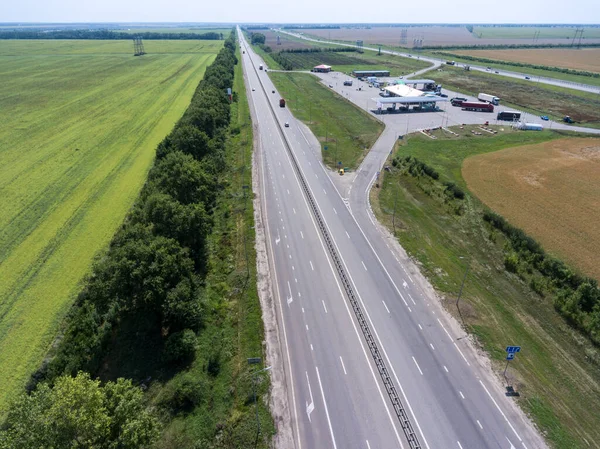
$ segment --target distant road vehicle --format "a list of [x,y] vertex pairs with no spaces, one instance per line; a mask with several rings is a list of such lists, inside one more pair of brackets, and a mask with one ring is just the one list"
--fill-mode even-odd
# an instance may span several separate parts
[[512,121],[520,119],[521,115],[521,113],[517,111],[502,111],[497,114],[497,120]]
[[447,66],[448,65],[452,65],[453,66],[457,63],[454,61],[446,61]]
[[287,122],[285,122],[285,127],[289,127],[289,123]]
[[463,104],[461,103],[468,101],[468,99],[463,97],[453,97],[450,101],[452,106],[459,106]]
[[275,90],[272,90],[273,95],[275,92]]
[[462,102],[462,104],[460,105],[463,110],[472,111],[488,112],[492,112],[494,111],[494,107],[492,104],[480,102]]
[[520,123],[517,127],[521,130],[528,130],[543,131],[543,126],[539,124],[531,123]]
[[255,91],[255,88],[252,88],[252,91]]
[[563,118],[563,122],[568,123],[574,123],[574,122],[570,116],[566,116]]
[[280,107],[285,107],[286,102],[285,99],[281,98],[279,102]]
[[528,80],[532,79],[528,76],[525,76],[526,81],[527,80]]
[[263,66],[261,63],[259,66],[259,70],[263,70]]
[[501,73],[498,71],[493,72],[496,74],[497,74]]
[[500,98],[492,95],[483,93],[479,93],[478,98],[478,100],[482,102],[486,102],[490,103],[494,105],[498,105],[500,101]]
[[343,82],[344,86],[352,86],[353,83],[352,80],[347,80]]
[[541,119],[545,121],[548,121],[549,119],[549,117],[544,115],[539,117],[541,118]]

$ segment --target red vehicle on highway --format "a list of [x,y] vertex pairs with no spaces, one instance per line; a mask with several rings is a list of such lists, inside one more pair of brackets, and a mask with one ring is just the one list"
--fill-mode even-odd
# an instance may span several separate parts
[[494,111],[494,107],[493,105],[488,103],[474,102],[462,102],[461,107],[463,110],[474,111],[488,112],[492,112]]

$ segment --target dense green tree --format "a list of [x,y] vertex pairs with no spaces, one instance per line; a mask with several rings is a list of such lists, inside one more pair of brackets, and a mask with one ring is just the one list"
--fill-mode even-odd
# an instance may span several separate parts
[[174,151],[180,151],[186,154],[192,155],[195,159],[200,160],[206,155],[209,150],[209,137],[204,131],[200,131],[197,127],[185,124],[176,128],[159,146],[156,157],[161,158]]
[[210,228],[210,219],[205,210],[203,203],[182,204],[168,194],[157,192],[147,198],[144,205],[144,215],[147,222],[152,223],[154,232],[160,235],[175,239],[183,246],[189,248],[193,259],[199,268],[205,254],[205,240]]
[[212,206],[216,192],[216,180],[204,171],[200,162],[194,159],[191,155],[187,155],[179,151],[175,151],[168,154],[162,159],[157,162],[156,169],[152,171],[149,177],[149,183],[159,191],[170,195],[181,203],[186,204],[202,202]]
[[22,394],[11,407],[5,422],[4,429],[0,431],[0,448],[7,449],[85,448],[90,449],[129,449],[146,448],[156,440],[159,434],[158,421],[151,410],[146,408],[143,401],[143,393],[128,380],[120,379],[116,382],[109,382],[103,386],[96,380],[91,380],[88,373],[79,373],[76,377],[64,376],[57,378],[53,388],[45,383],[39,385],[30,395]]
[[252,33],[251,36],[251,43],[254,44],[264,44],[266,39],[266,37],[264,34],[260,33]]

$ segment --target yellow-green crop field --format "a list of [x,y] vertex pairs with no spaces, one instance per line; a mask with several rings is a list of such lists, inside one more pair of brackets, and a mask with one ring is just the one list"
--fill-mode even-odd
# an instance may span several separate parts
[[0,417],[6,409],[7,401],[22,389],[31,372],[37,369],[57,333],[61,321],[78,292],[95,256],[105,248],[136,198],[154,158],[155,148],[184,112],[198,83],[222,46],[224,41],[145,41],[146,55],[134,58],[131,41],[70,41],[0,41],[0,224]]

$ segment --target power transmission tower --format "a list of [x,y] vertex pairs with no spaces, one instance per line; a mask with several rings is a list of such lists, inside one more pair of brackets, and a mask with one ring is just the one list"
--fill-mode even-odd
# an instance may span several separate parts
[[357,40],[356,43],[357,48],[357,52],[362,53],[363,53],[363,40]]
[[401,37],[400,44],[403,45],[407,45],[408,39],[407,40],[408,35],[408,31],[407,28],[403,28],[401,31]]
[[577,48],[580,49],[581,45],[582,36],[583,36],[584,29],[582,28],[580,31],[579,39]]
[[134,37],[133,41],[134,43],[134,56],[140,56],[145,54],[145,52],[143,44],[141,37],[137,36],[139,37]]
[[581,29],[577,28],[574,35],[571,46],[572,48],[575,44],[575,42],[579,36],[579,40],[578,47],[579,48],[581,44],[582,35],[584,30],[582,27]]

